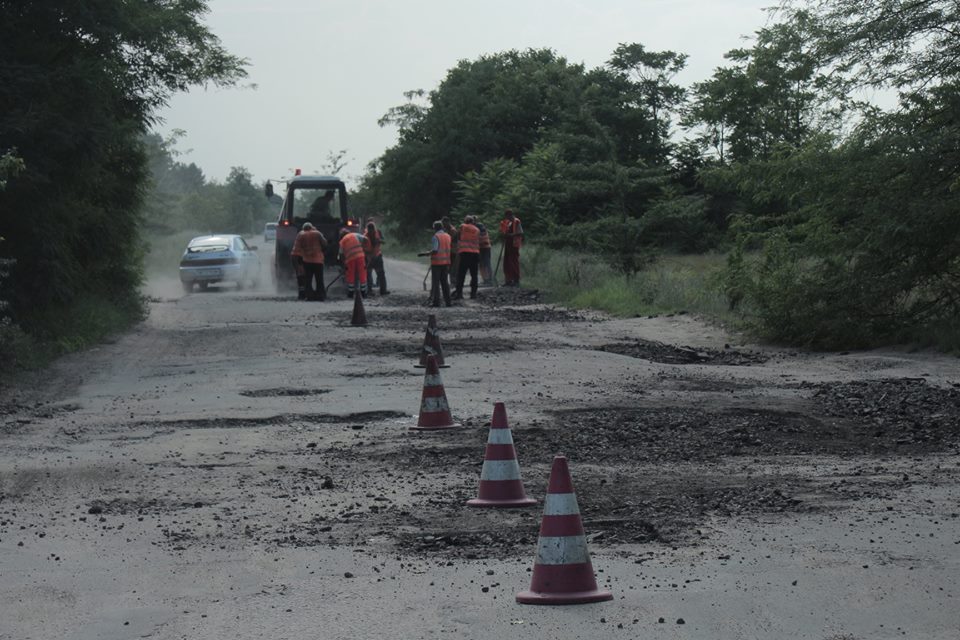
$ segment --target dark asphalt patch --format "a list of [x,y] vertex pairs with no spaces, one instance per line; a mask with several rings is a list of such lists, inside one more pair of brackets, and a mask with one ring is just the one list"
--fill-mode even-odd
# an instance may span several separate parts
[[685,346],[676,346],[652,341],[640,340],[635,340],[628,342],[623,342],[601,345],[596,350],[642,359],[663,364],[702,364],[736,366],[746,366],[766,362],[769,358],[762,354],[726,349],[721,351],[704,348],[693,348]]
[[292,388],[274,388],[272,389],[266,389],[242,391],[238,394],[247,397],[287,397],[310,396],[330,393],[331,389],[314,389]]

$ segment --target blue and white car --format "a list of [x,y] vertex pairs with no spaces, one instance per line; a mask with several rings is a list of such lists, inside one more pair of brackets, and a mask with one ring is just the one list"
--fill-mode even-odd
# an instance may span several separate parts
[[192,238],[181,258],[179,272],[184,291],[190,293],[196,284],[202,292],[212,284],[227,282],[234,282],[239,290],[248,284],[258,287],[260,278],[260,261],[255,246],[250,246],[240,235],[209,235]]

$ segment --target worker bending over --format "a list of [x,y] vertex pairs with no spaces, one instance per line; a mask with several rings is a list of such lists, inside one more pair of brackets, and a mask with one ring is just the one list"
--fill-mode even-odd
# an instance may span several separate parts
[[291,254],[298,272],[298,295],[300,299],[324,301],[326,289],[324,279],[324,252],[327,246],[327,242],[323,234],[309,222],[305,222],[295,239]]
[[339,250],[341,263],[343,265],[347,296],[351,298],[354,294],[358,287],[362,296],[366,297],[367,274],[365,252],[366,237],[361,234],[352,232],[344,228],[340,230]]

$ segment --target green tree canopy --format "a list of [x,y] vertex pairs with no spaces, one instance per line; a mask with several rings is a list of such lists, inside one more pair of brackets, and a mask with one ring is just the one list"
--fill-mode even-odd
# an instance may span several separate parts
[[141,246],[139,238],[140,208],[148,173],[141,135],[173,93],[201,83],[231,84],[244,76],[244,62],[227,53],[202,22],[207,2],[191,0],[53,2],[22,0],[0,2],[0,149],[16,148],[26,168],[0,194],[0,235],[9,239],[0,252],[17,260],[13,278],[13,316],[21,321],[67,308],[79,297],[90,295],[135,308]]

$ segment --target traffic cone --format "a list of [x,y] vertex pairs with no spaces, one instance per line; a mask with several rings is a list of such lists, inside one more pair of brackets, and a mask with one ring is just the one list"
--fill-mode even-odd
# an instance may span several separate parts
[[480,479],[478,497],[467,501],[467,505],[478,507],[518,507],[536,504],[536,500],[526,496],[510,428],[509,429],[504,403],[496,402],[494,409]]
[[362,299],[361,287],[357,287],[354,296],[354,305],[351,323],[352,326],[367,326],[367,322]]
[[538,542],[537,556],[534,564],[530,590],[516,594],[516,602],[524,604],[578,604],[604,601],[613,599],[611,592],[598,589],[587,548],[586,539],[567,463],[566,456],[555,456],[544,504],[544,512]]
[[430,314],[428,317],[428,323],[423,344],[420,351],[420,359],[419,364],[415,365],[415,368],[425,368],[427,363],[427,357],[432,354],[436,359],[439,368],[448,368],[449,365],[444,364],[443,352],[439,337],[439,332],[437,324],[436,315]]
[[427,364],[425,373],[420,412],[417,426],[409,428],[415,431],[438,430],[461,427],[454,423],[452,418],[435,357],[430,354],[427,359]]

